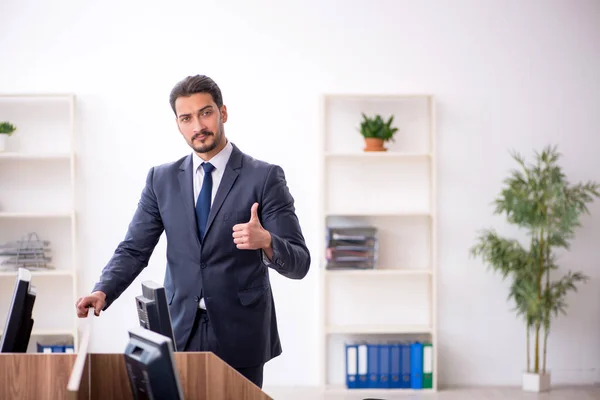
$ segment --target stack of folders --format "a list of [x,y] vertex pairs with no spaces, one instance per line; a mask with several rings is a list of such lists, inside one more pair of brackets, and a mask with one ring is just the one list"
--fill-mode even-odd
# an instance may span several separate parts
[[327,228],[326,237],[326,247],[327,269],[374,269],[377,261],[377,228],[368,226],[366,227],[331,227]]
[[432,344],[428,342],[417,342],[406,343],[378,344],[346,344],[346,385],[348,389],[374,388],[379,389],[431,389],[433,380],[433,361]]
[[74,353],[74,346],[67,344],[42,344],[38,342],[37,345],[37,352],[42,353]]

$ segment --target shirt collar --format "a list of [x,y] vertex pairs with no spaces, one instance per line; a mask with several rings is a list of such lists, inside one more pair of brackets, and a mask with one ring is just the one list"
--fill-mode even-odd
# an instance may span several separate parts
[[[227,141],[226,146],[218,153],[209,160],[208,161],[214,166],[216,170],[221,172],[224,171],[233,149],[233,147],[230,141]],[[194,151],[193,154],[193,169],[194,173],[198,171],[199,166],[204,162]]]

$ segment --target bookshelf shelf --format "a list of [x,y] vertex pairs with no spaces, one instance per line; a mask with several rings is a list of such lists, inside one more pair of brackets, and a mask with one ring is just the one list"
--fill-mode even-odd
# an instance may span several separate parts
[[[325,94],[322,101],[323,135],[321,158],[321,211],[320,226],[323,242],[319,279],[320,290],[321,352],[321,385],[335,392],[379,396],[390,393],[437,391],[437,233],[435,115],[435,103],[432,95]],[[431,343],[432,389],[346,389],[346,344],[369,343],[376,344],[416,342]],[[340,268],[327,269],[329,260],[350,255],[331,241],[332,232],[341,232],[340,228],[373,227],[377,229],[375,268],[356,269]],[[394,126],[399,128],[393,142],[386,142],[386,152],[364,152],[364,138],[357,131],[363,114],[372,115],[379,114],[385,119],[394,114]],[[365,257],[364,250],[354,249],[353,257]]]
[[[33,278],[42,277],[65,277],[72,278],[75,276],[74,272],[70,269],[55,269],[57,270],[45,271],[41,271],[31,270],[31,274]],[[0,271],[0,277],[5,277],[14,278],[18,275],[16,271]]]
[[431,158],[431,154],[427,153],[419,153],[397,152],[341,152],[337,153],[333,152],[329,152],[324,155],[326,159],[341,158],[356,158],[376,160],[379,159],[388,159],[392,158],[401,159],[428,158]]
[[[66,329],[35,329],[35,327],[32,331],[31,336],[72,336],[73,333],[72,330]],[[0,330],[0,337],[3,333],[3,330]]]
[[372,388],[360,389],[348,389],[343,385],[336,385],[332,384],[326,386],[326,391],[328,395],[346,395],[355,393],[359,395],[364,398],[376,398],[387,395],[392,394],[404,394],[408,393],[412,394],[427,393],[431,393],[435,392],[431,389],[376,389]]
[[357,209],[353,210],[346,210],[345,212],[342,210],[330,211],[326,211],[326,215],[330,217],[400,217],[404,218],[411,217],[431,217],[432,214],[426,211],[408,211],[402,212],[379,210],[364,210]]
[[0,95],[4,99],[12,100],[14,102],[20,101],[22,102],[26,102],[31,100],[40,99],[44,101],[65,101],[69,102],[74,99],[74,95],[70,93],[35,93],[5,93]]
[[35,328],[32,332],[32,335],[37,336],[63,336],[72,335],[72,330],[68,329],[43,329],[35,330]]
[[329,334],[363,334],[367,335],[378,334],[392,335],[397,334],[397,335],[408,334],[431,334],[432,330],[431,326],[423,325],[350,325],[346,326],[330,326],[326,327],[326,332]]
[[31,161],[35,160],[44,161],[58,160],[63,161],[69,161],[72,155],[68,153],[44,153],[22,152],[0,152],[0,160],[24,160]]
[[404,269],[382,268],[376,268],[378,269],[355,270],[326,270],[325,275],[330,278],[350,276],[362,277],[375,276],[385,276],[390,277],[397,276],[401,277],[410,276],[429,276],[433,274],[432,269]]
[[[33,312],[34,324],[28,352],[36,352],[36,342],[47,340],[63,340],[77,347],[78,343],[78,321],[74,305],[78,295],[77,255],[76,170],[76,99],[74,94],[64,93],[0,93],[0,108],[2,112],[2,120],[11,122],[18,129],[6,140],[6,147],[0,153],[0,187],[6,190],[0,194],[0,246],[11,242],[12,251],[0,256],[0,263],[14,256],[15,242],[22,240],[40,240],[49,242],[49,265],[57,268],[50,270],[37,270],[31,267],[32,285],[37,289]],[[4,327],[17,272],[3,269],[0,273],[0,334]]]
[[66,218],[72,218],[75,214],[72,212],[66,211],[64,212],[0,212],[0,218],[25,219],[43,219]]

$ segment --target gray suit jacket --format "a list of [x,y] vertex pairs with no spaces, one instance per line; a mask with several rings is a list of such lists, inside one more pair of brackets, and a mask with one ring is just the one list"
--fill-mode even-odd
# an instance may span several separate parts
[[[204,297],[207,310],[219,346],[215,354],[234,367],[256,366],[282,353],[268,271],[269,267],[290,279],[302,279],[308,272],[311,259],[294,209],[294,200],[289,191],[282,168],[253,158],[243,153],[235,145],[211,207],[204,241],[199,240],[194,206],[192,154],[177,161],[150,169],[138,206],[124,239],[118,246],[93,289],[107,294],[105,309],[109,307],[144,269],[164,229],[167,240],[167,263],[164,284],[168,299],[177,348],[183,350],[192,329],[200,298]],[[258,216],[263,227],[271,233],[274,254],[272,262],[268,267],[264,264],[261,250],[239,250],[233,242],[232,227],[236,224],[249,222],[251,206],[255,202],[259,203]]]

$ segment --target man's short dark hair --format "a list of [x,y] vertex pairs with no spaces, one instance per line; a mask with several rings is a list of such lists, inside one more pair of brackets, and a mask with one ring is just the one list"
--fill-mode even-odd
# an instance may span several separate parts
[[190,96],[197,93],[209,93],[219,109],[221,108],[223,104],[222,95],[219,86],[210,78],[204,75],[196,75],[194,76],[189,76],[177,83],[172,90],[169,99],[173,111],[176,115],[175,103],[177,98]]

